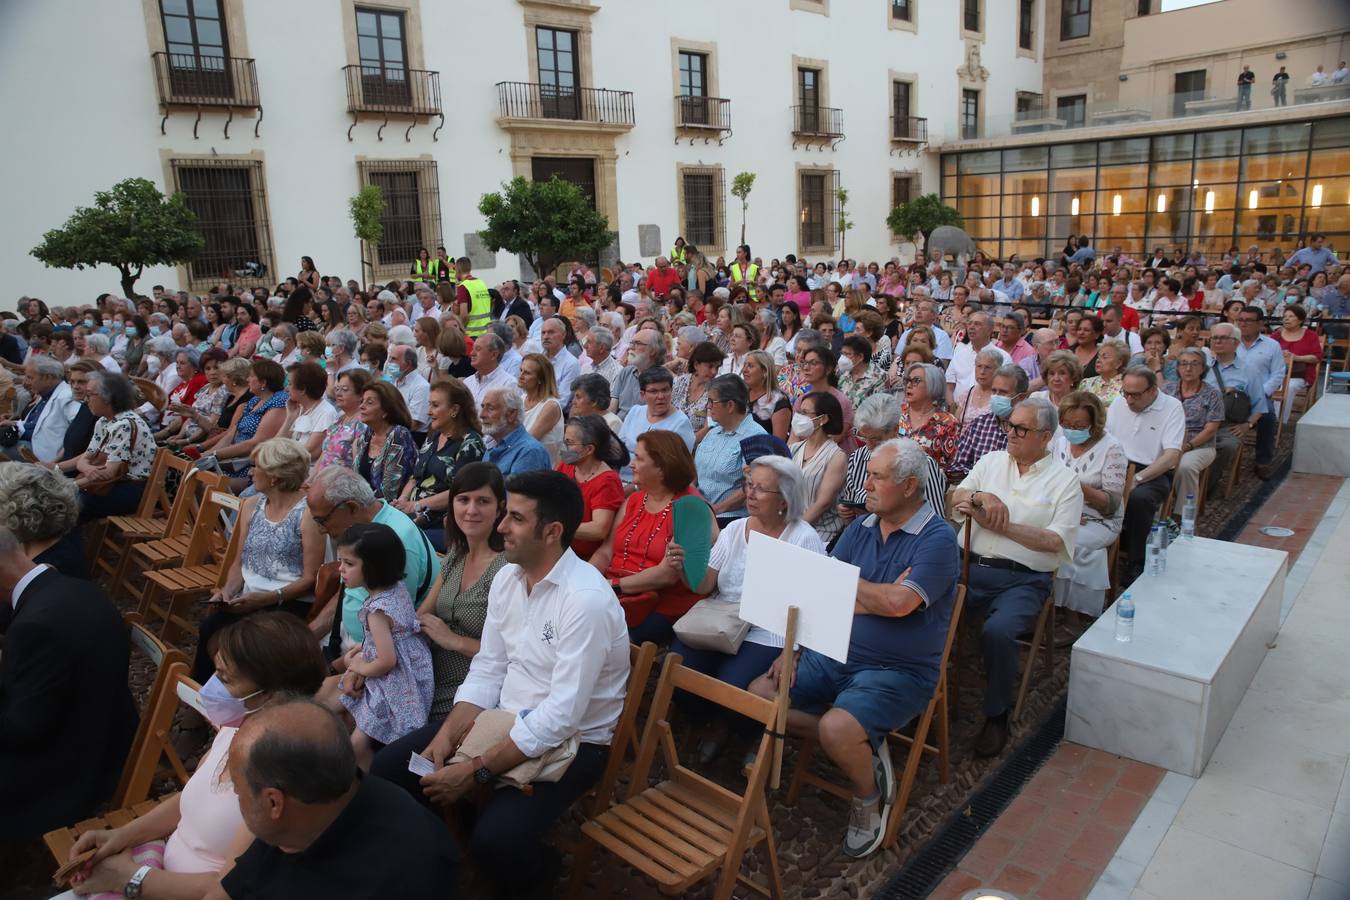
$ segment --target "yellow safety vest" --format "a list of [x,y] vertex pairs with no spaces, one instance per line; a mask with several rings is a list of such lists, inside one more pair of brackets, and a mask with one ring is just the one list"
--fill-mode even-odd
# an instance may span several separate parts
[[677,247],[672,247],[670,254],[670,261],[672,265],[679,264],[686,264],[687,258],[685,248]]
[[465,288],[470,297],[470,309],[468,319],[465,325],[467,335],[472,338],[477,338],[485,332],[490,324],[491,300],[488,289],[484,282],[476,277],[470,276],[461,281],[458,286]]
[[757,279],[760,267],[753,263],[749,263],[748,276],[743,277],[740,264],[733,262],[729,268],[732,286],[743,284],[752,298],[758,298],[758,290]]
[[434,277],[438,267],[437,260],[430,260],[425,266],[419,258],[414,260],[411,273],[415,276],[420,276],[424,277],[429,275]]

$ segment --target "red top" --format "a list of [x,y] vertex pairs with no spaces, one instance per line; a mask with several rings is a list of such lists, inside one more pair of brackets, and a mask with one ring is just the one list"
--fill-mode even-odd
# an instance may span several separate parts
[[1135,308],[1127,306],[1120,307],[1122,327],[1128,331],[1137,331],[1140,326],[1140,317],[1138,312]]
[[[1304,328],[1302,336],[1296,341],[1288,341],[1283,335],[1282,329],[1275,329],[1271,334],[1284,350],[1295,356],[1314,355],[1320,362],[1323,357],[1321,341],[1311,328]],[[1313,377],[1313,364],[1303,363],[1296,363],[1290,377],[1300,378],[1309,383]]]
[[651,292],[658,297],[665,297],[672,286],[678,285],[681,281],[678,271],[672,266],[667,266],[664,270],[654,266],[647,271],[647,283]]
[[[666,547],[673,540],[673,501],[685,496],[698,494],[692,485],[672,499],[663,510],[654,514],[645,509],[646,491],[637,491],[629,496],[625,505],[623,520],[614,535],[612,561],[605,575],[609,579],[633,574],[664,563]],[[673,585],[658,592],[648,592],[637,596],[620,598],[629,628],[639,626],[653,611],[673,620],[683,616],[701,596],[689,589],[681,579]]]
[[206,374],[198,373],[191,379],[176,386],[169,394],[169,400],[179,402],[187,406],[192,405],[198,392],[207,382]]
[[[591,523],[595,510],[610,510],[616,512],[624,505],[625,496],[621,480],[615,471],[607,468],[598,475],[585,482],[577,482],[584,501],[583,523]],[[603,540],[588,541],[574,539],[571,544],[572,549],[582,560],[588,560],[601,545]],[[575,466],[561,462],[556,470],[576,482],[576,473]]]

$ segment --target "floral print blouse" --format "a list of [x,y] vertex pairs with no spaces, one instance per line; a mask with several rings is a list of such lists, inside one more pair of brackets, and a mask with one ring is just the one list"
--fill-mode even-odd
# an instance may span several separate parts
[[349,466],[353,466],[352,445],[363,426],[356,414],[349,417],[340,419],[328,428],[321,447],[321,452],[315,468],[316,472],[335,464]]
[[153,432],[145,421],[133,410],[128,410],[110,419],[101,418],[95,423],[93,435],[88,448],[90,454],[103,453],[108,463],[121,462],[128,463],[122,480],[145,481],[149,476],[156,448]]
[[922,447],[937,463],[945,473],[952,465],[957,449],[960,427],[958,422],[952,414],[943,410],[935,411],[924,425],[916,429],[910,423],[909,407],[906,403],[902,408],[898,431],[898,436],[912,439]]
[[417,452],[410,430],[401,425],[394,425],[390,430],[378,457],[370,460],[366,459],[370,438],[370,430],[363,425],[353,442],[351,450],[352,464],[369,482],[377,497],[387,502],[391,502],[398,498],[404,485],[412,474]]

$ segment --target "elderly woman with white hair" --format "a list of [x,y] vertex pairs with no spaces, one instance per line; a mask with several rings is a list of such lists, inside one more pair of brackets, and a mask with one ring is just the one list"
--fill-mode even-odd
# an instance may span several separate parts
[[[949,412],[939,407],[944,397],[946,382],[942,369],[933,364],[913,363],[904,369],[903,383],[904,397],[897,435],[915,440],[945,472],[951,465],[957,451],[960,427],[956,418]],[[989,379],[992,385],[992,370]]]
[[1129,345],[1123,340],[1115,338],[1104,338],[1099,345],[1096,360],[1096,374],[1083,379],[1079,389],[1093,394],[1100,399],[1104,407],[1108,407],[1121,394],[1124,370],[1129,363],[1130,355]]
[[973,382],[963,395],[956,397],[956,404],[958,409],[957,420],[963,426],[971,422],[989,410],[993,395],[992,385],[994,374],[1007,358],[1006,354],[991,345],[979,351],[975,356]]
[[[686,666],[742,689],[771,666],[782,650],[784,637],[758,626],[748,626],[742,639],[734,642],[698,623],[709,614],[734,617],[738,613],[743,587],[750,535],[757,532],[817,554],[825,554],[825,546],[815,528],[803,518],[811,500],[804,471],[787,458],[769,455],[756,458],[748,467],[744,482],[746,517],[734,520],[718,534],[702,579],[694,587],[695,594],[711,594],[675,624],[676,637],[670,649],[680,654]],[[706,763],[718,755],[734,721],[728,716],[708,716],[708,727],[699,744],[699,755]],[[675,543],[668,545],[666,564],[683,578],[684,549]]]
[[97,361],[102,367],[108,371],[120,374],[122,370],[120,365],[110,352],[111,341],[108,335],[96,332],[92,332],[85,337],[86,352],[84,357]]

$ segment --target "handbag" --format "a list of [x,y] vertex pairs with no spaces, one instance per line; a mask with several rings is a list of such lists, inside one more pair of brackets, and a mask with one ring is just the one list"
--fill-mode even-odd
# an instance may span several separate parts
[[674,624],[674,633],[682,642],[695,649],[714,651],[730,655],[736,654],[750,629],[751,625],[738,617],[739,603],[714,597],[708,597],[700,600]]
[[1225,386],[1219,367],[1219,363],[1216,359],[1212,366],[1219,388],[1223,395],[1223,401],[1226,424],[1240,424],[1248,422],[1251,414],[1251,400],[1245,391],[1234,389],[1230,391]]
[[[539,757],[530,759],[497,776],[498,782],[524,790],[532,783],[558,782],[577,756],[580,743],[578,736],[574,734],[561,744]],[[446,762],[467,762],[487,752],[507,738],[517,718],[517,714],[501,709],[482,710],[452,758]]]
[[[129,479],[108,479],[99,481],[87,483],[82,489],[85,494],[93,496],[106,496],[112,489],[114,485],[121,483],[143,483],[144,479],[139,480]],[[131,428],[131,436],[130,447],[133,453],[139,434],[135,418],[131,418],[130,422]]]

